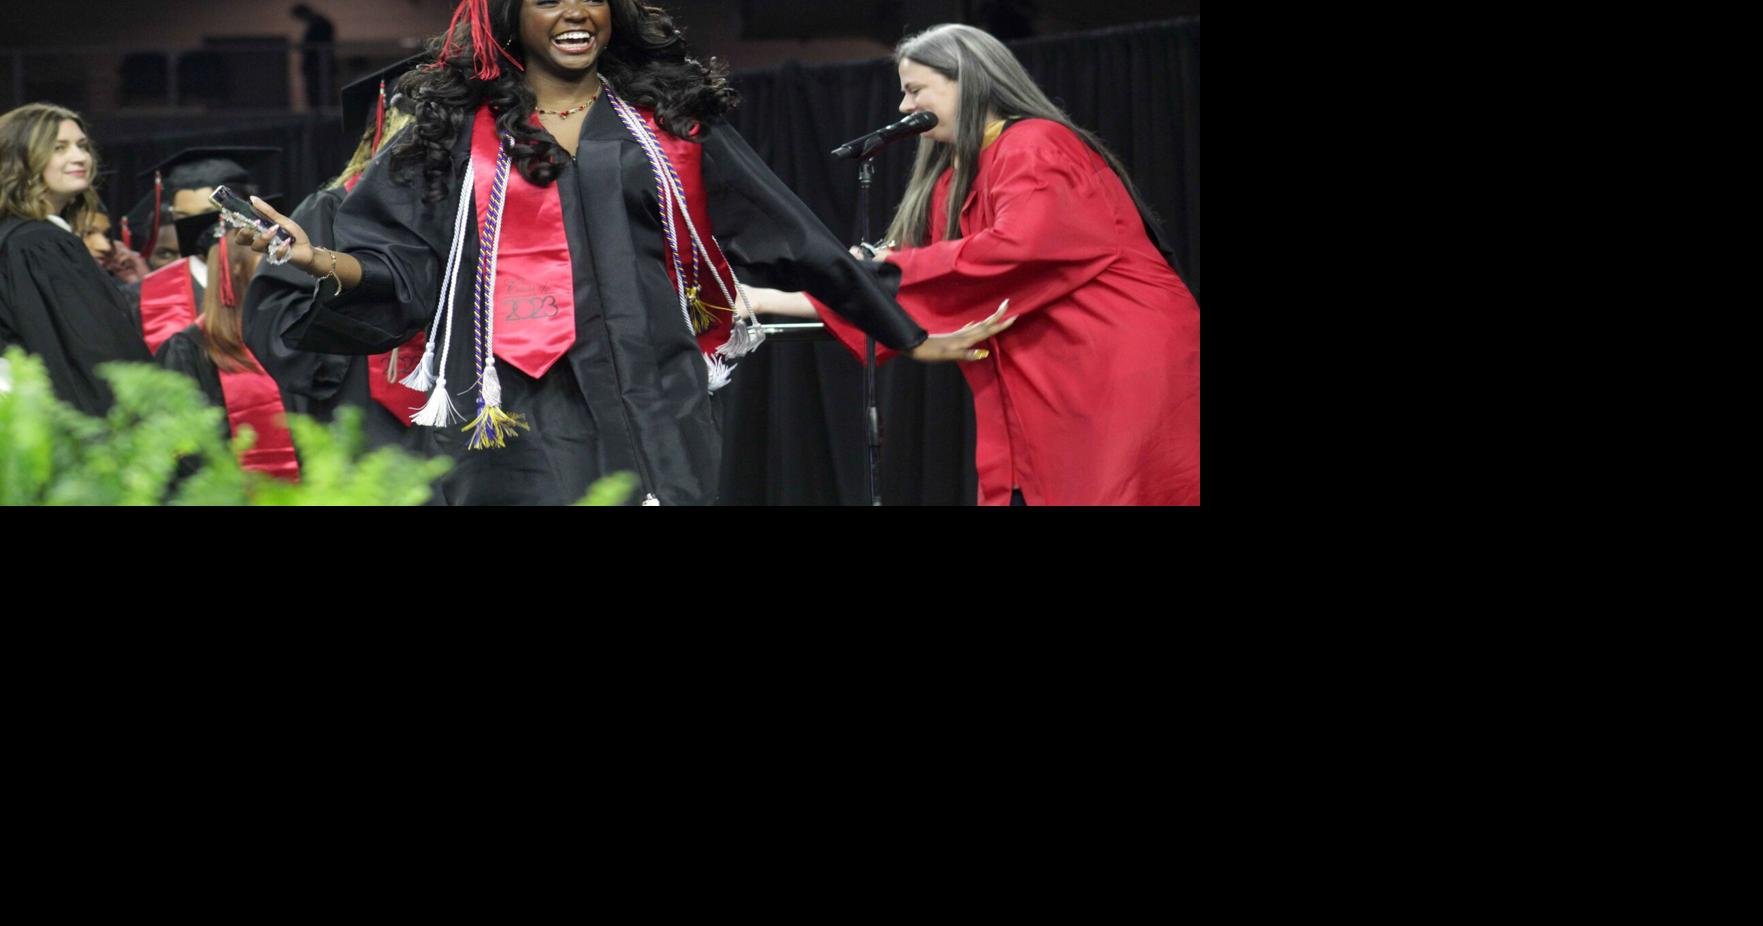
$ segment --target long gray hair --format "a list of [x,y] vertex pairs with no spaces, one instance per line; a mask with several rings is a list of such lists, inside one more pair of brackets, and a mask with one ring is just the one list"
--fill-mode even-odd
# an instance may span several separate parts
[[1041,91],[1015,57],[999,40],[982,30],[962,24],[942,24],[903,39],[895,51],[895,64],[908,60],[932,69],[958,85],[958,115],[953,146],[921,137],[909,185],[887,234],[903,246],[921,246],[929,241],[932,193],[940,174],[952,164],[955,168],[944,226],[946,240],[960,239],[959,214],[974,181],[989,114],[1001,119],[1040,118],[1056,122],[1071,130],[1108,163],[1149,222],[1155,222],[1119,160],[1093,133],[1079,127]]

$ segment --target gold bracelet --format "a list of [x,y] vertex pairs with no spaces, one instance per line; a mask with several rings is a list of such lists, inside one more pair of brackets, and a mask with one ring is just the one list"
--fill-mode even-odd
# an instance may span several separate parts
[[318,277],[315,286],[315,292],[321,287],[324,279],[331,279],[335,281],[336,288],[332,295],[333,298],[342,294],[343,288],[340,278],[336,272],[338,258],[336,253],[328,248],[314,247],[315,250],[329,254],[331,261],[330,269],[326,274]]

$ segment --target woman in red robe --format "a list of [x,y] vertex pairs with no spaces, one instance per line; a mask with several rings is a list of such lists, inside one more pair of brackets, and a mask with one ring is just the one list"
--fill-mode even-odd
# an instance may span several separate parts
[[[986,360],[962,365],[976,403],[979,503],[991,505],[1199,505],[1199,307],[1167,256],[1152,242],[1150,218],[1120,163],[1094,135],[1076,126],[1038,89],[1008,49],[981,29],[945,24],[904,40],[896,53],[903,95],[900,112],[932,111],[939,122],[922,137],[912,180],[888,234],[900,247],[878,252],[882,281],[897,286],[897,300],[916,321],[933,333],[950,332],[988,317],[1005,297],[1011,327],[989,340]],[[753,304],[757,311],[807,315],[809,305],[854,352],[864,349],[864,335],[811,297],[760,290]]]

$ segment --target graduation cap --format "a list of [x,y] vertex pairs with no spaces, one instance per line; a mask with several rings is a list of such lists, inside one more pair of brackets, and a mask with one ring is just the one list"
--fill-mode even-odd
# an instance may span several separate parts
[[140,251],[144,256],[149,257],[158,233],[153,230],[158,224],[170,224],[169,207],[163,205],[159,211],[159,222],[155,223],[154,206],[155,194],[150,191],[134,204],[118,223],[118,237],[126,247]]
[[[185,217],[175,221],[180,253],[183,257],[202,256],[218,241],[221,227],[219,210]],[[285,197],[282,193],[261,198],[277,211],[286,213]]]
[[182,150],[142,173],[138,179],[143,183],[154,183],[158,177],[166,193],[224,185],[236,188],[255,187],[260,179],[280,176],[270,168],[279,166],[280,148],[260,146],[207,146]]
[[[182,150],[142,173],[138,179],[153,188],[144,201],[149,204],[141,213],[142,223],[130,222],[130,236],[145,231],[148,249],[157,239],[164,207],[176,192],[187,189],[199,189],[227,185],[243,195],[254,193],[257,187],[255,175],[265,175],[281,153],[279,148],[258,146],[207,146]],[[137,213],[131,209],[131,221]]]
[[340,92],[343,133],[345,139],[362,139],[371,128],[374,134],[374,150],[378,149],[384,129],[385,119],[394,98],[394,86],[403,74],[433,59],[430,54],[417,54],[368,75],[342,88]]

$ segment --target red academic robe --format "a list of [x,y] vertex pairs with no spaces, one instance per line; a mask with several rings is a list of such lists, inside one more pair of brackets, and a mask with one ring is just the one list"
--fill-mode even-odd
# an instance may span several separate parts
[[[1015,326],[983,345],[992,352],[987,360],[961,363],[975,400],[980,504],[1007,505],[1016,486],[1030,505],[1198,505],[1200,501],[1199,402],[1200,309],[1185,285],[1152,244],[1133,201],[1105,161],[1064,126],[1033,118],[1014,125],[981,153],[975,184],[960,214],[961,239],[944,241],[943,227],[952,176],[946,171],[933,192],[930,244],[894,252],[886,259],[901,269],[899,304],[931,334],[947,333],[990,315],[1006,297]],[[829,330],[861,357],[864,333],[812,300]]]

